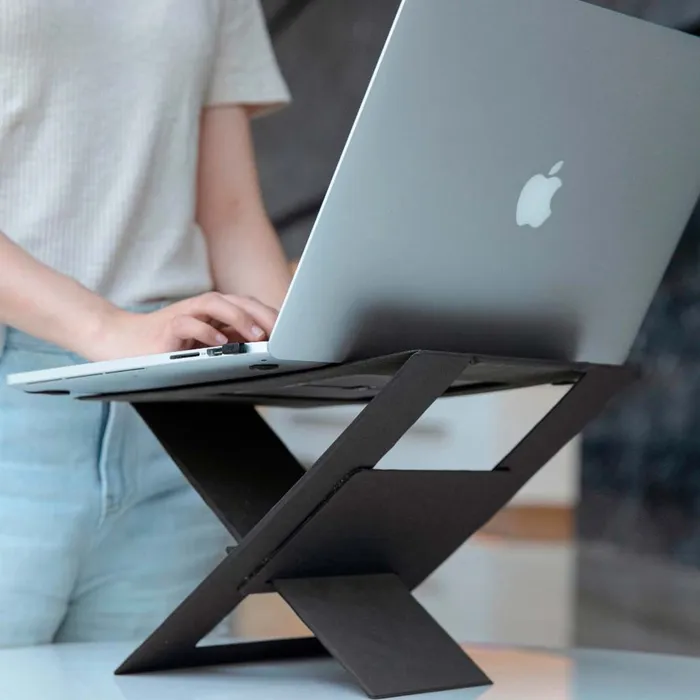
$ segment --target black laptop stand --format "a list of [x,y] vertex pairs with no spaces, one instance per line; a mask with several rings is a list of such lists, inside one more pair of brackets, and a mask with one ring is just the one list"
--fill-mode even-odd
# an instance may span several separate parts
[[[511,360],[447,353],[417,351],[284,375],[92,398],[131,402],[197,491],[237,541],[221,564],[116,671],[125,674],[189,667],[333,655],[372,698],[388,697],[490,684],[490,680],[414,599],[410,592],[501,509],[527,481],[598,414],[609,399],[636,378],[631,368]],[[493,471],[397,471],[372,469],[437,398],[545,384],[572,384],[572,390]],[[318,406],[360,402],[368,405],[308,471],[304,470],[255,410],[254,405]],[[277,590],[315,636],[308,638],[197,647],[197,643],[249,595]]]

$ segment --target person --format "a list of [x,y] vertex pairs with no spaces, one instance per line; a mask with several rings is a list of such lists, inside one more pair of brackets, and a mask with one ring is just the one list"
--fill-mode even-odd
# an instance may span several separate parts
[[0,322],[3,332],[0,367],[0,646],[141,638],[149,634],[220,560],[228,543],[227,534],[130,407],[27,395],[5,385],[9,373],[245,340],[261,340],[269,336],[290,281],[290,270],[262,201],[250,131],[250,118],[288,102],[289,94],[275,57],[258,0],[121,0],[111,3],[86,0],[0,1]]

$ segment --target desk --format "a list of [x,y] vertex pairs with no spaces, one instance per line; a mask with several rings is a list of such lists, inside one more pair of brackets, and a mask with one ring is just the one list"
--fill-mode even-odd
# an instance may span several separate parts
[[[0,696],[5,700],[235,700],[328,700],[365,697],[338,663],[333,660],[190,670],[140,676],[114,677],[111,672],[133,648],[133,644],[67,645],[0,651]],[[493,687],[422,696],[426,698],[481,700],[697,700],[700,684],[700,659],[601,651],[548,652],[522,649],[470,647],[468,653],[494,679]]]

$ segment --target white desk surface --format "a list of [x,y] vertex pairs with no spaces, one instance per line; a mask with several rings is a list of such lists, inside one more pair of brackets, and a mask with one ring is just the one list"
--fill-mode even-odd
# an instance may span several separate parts
[[[5,700],[239,700],[328,700],[365,697],[340,667],[331,660],[203,669],[116,678],[111,671],[133,650],[133,645],[69,645],[0,651],[0,699]],[[468,648],[469,652],[496,683],[492,687],[428,695],[423,697],[468,700],[600,700],[697,700],[700,696],[700,659],[601,651],[546,652],[500,648]]]

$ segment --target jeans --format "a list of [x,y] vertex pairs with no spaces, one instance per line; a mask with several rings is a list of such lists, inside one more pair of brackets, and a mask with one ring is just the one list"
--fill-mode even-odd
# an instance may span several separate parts
[[83,402],[60,396],[32,396],[4,385],[9,373],[55,367],[80,361],[76,356],[14,330],[0,327],[0,647],[66,642],[135,640],[145,638],[222,559],[231,537],[190,486],[130,405]]

